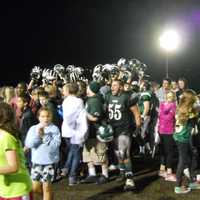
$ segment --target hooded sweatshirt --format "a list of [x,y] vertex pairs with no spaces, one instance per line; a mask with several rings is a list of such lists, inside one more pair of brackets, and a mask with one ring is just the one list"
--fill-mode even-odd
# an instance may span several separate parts
[[175,122],[176,106],[176,102],[162,102],[160,103],[159,112],[159,121],[158,130],[160,134],[173,134],[175,130]]

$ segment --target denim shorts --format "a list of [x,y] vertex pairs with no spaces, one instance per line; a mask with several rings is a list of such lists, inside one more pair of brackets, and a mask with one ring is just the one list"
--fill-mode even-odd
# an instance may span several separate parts
[[31,177],[33,181],[44,182],[53,182],[55,173],[55,169],[53,164],[47,165],[45,165],[33,164],[31,170]]

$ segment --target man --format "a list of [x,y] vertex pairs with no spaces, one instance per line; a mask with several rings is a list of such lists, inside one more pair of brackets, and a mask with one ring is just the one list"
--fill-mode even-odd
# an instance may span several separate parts
[[134,130],[131,130],[132,115],[134,115],[136,127],[139,128],[141,125],[141,119],[139,110],[137,106],[137,98],[133,95],[128,94],[123,91],[123,85],[122,81],[118,80],[114,80],[111,85],[111,94],[108,94],[106,98],[106,106],[108,111],[109,117],[109,122],[113,128],[114,132],[114,141],[115,147],[114,147],[116,155],[118,159],[118,164],[120,171],[120,173],[125,175],[126,181],[124,188],[126,190],[130,190],[135,189],[135,184],[133,180],[132,166],[130,156],[131,138],[132,138],[131,134]]
[[187,79],[186,79],[182,77],[183,78],[179,78],[178,81],[178,91],[176,93],[177,101],[179,104],[179,101],[180,97],[185,90],[188,89],[188,83]]
[[143,80],[140,85],[140,95],[139,99],[138,104],[142,119],[143,124],[141,128],[141,132],[139,140],[139,150],[141,151],[138,153],[142,155],[145,154],[145,150],[147,150],[147,153],[151,154],[152,153],[150,145],[150,138],[149,125],[151,118],[150,119],[151,114],[152,104],[152,93],[150,89],[150,84],[148,81],[144,80]]
[[160,88],[155,92],[157,97],[159,100],[159,102],[162,102],[166,100],[166,94],[170,91],[170,87],[171,81],[169,78],[164,78],[162,83],[162,87]]

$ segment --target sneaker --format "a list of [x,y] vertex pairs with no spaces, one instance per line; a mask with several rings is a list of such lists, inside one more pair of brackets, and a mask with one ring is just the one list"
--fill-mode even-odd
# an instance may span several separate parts
[[80,182],[82,183],[96,183],[97,181],[97,176],[89,176],[91,175],[88,176],[84,179]]
[[108,182],[108,178],[103,175],[101,175],[97,180],[96,184],[100,185],[103,184],[107,183]]
[[191,183],[189,184],[189,188],[193,190],[196,189],[200,189],[200,183],[196,182]]
[[127,178],[125,183],[124,190],[127,191],[132,191],[136,189],[135,183],[134,183],[133,179],[131,179]]
[[166,178],[167,174],[166,171],[162,170],[160,170],[158,174],[158,176],[165,178]]
[[188,168],[186,168],[186,170],[185,168],[183,172],[184,174],[187,178],[190,178],[190,173]]
[[175,175],[173,174],[166,174],[165,181],[177,182],[175,181],[177,180]]
[[110,171],[114,171],[118,169],[117,166],[112,164],[112,165],[109,166],[108,170]]
[[68,173],[68,169],[67,168],[63,168],[62,170],[61,168],[61,172],[60,176],[65,177],[66,177]]
[[176,186],[174,189],[174,192],[177,194],[185,194],[191,191],[192,190],[188,187],[183,186],[179,187]]
[[68,181],[68,185],[71,186],[77,185],[78,183],[77,178],[75,177],[69,177]]

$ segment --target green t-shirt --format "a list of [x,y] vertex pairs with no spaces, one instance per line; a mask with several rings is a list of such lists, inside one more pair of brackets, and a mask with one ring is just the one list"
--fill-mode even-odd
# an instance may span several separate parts
[[99,96],[95,95],[97,96],[89,97],[88,98],[86,102],[86,108],[87,112],[91,114],[93,116],[99,118],[101,118],[103,114],[103,105],[102,101]]
[[89,121],[89,138],[96,138],[96,131],[99,124],[103,117],[104,112],[103,109],[103,104],[101,98],[100,99],[98,95],[96,95],[92,97],[88,97],[87,101],[86,102],[86,111],[94,117],[96,117],[98,120],[95,122],[93,122]]
[[16,173],[8,174],[4,175],[0,174],[0,196],[6,198],[12,198],[25,195],[29,193],[32,189],[32,184],[29,173],[25,165],[25,158],[22,146],[20,141],[13,136],[7,132],[4,131],[0,129],[0,168],[8,165],[7,160],[5,154],[7,150],[15,150],[18,157],[19,163],[19,169]]

